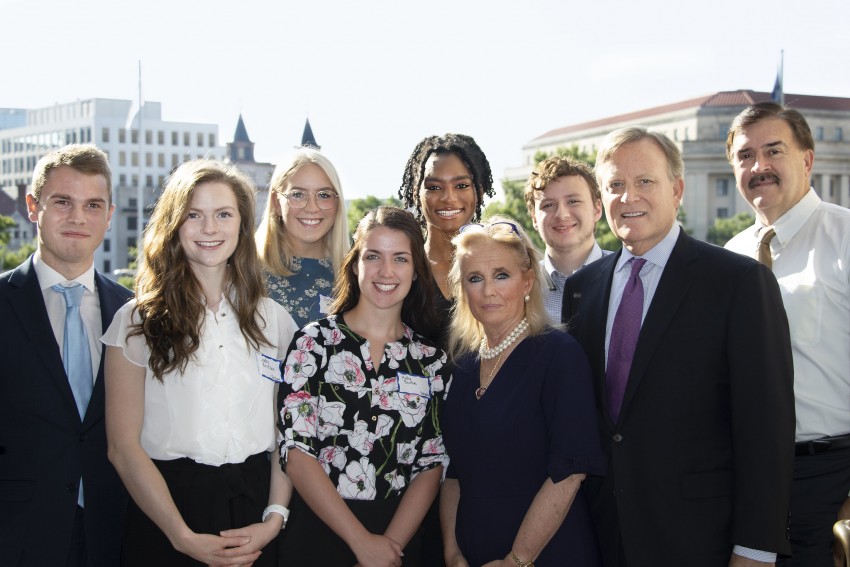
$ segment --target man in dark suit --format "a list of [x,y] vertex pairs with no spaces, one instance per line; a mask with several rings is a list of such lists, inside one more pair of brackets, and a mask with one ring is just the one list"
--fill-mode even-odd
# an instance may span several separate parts
[[[129,291],[94,271],[94,252],[103,240],[112,214],[111,173],[106,155],[94,146],[70,145],[44,156],[35,167],[31,194],[26,197],[30,218],[38,227],[38,251],[18,268],[0,275],[0,449],[0,547],[3,551],[2,565],[42,567],[67,566],[113,567],[119,563],[124,514],[128,496],[107,457],[104,417],[104,392],[100,337],[117,309],[131,296]],[[67,316],[80,324],[78,333],[66,333],[66,305],[65,292],[70,287],[81,291],[77,316]],[[85,360],[86,371],[66,370],[65,350],[91,356],[91,366]],[[80,381],[69,381],[69,374],[81,376]]]
[[583,344],[593,370],[601,436],[609,461],[608,476],[585,481],[606,567],[772,565],[777,554],[788,553],[787,524],[794,453],[794,400],[789,330],[776,280],[765,267],[752,260],[690,238],[675,221],[684,189],[682,158],[678,149],[664,134],[637,127],[614,131],[603,142],[595,165],[607,218],[624,248],[580,270],[566,281],[563,315],[571,333]]

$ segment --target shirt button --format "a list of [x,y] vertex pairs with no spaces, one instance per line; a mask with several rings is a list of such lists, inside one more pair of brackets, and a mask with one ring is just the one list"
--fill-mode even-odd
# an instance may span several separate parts
[[377,421],[377,416],[375,416],[373,415],[371,419],[372,419],[373,422]]
[[221,350],[223,350],[223,345],[219,345],[218,349],[219,348]]
[[618,433],[613,436],[613,441],[616,443],[620,443],[623,439],[622,435]]

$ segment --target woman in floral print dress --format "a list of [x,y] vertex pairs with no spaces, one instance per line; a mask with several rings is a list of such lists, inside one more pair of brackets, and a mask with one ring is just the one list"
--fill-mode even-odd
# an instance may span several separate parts
[[436,494],[447,462],[438,417],[448,377],[445,353],[419,334],[433,331],[433,310],[427,307],[435,291],[419,225],[409,213],[395,207],[381,207],[366,214],[355,234],[355,243],[343,263],[329,317],[313,323],[296,333],[283,366],[284,381],[279,392],[279,428],[282,433],[281,463],[296,489],[291,505],[293,520],[283,539],[282,560],[286,564],[383,566],[416,565],[419,556],[417,531]]
[[349,248],[348,230],[342,191],[338,175],[330,161],[315,149],[302,147],[275,169],[270,185],[267,206],[256,235],[257,246],[264,268],[268,295],[287,310],[300,328],[327,315],[331,301],[334,276]]

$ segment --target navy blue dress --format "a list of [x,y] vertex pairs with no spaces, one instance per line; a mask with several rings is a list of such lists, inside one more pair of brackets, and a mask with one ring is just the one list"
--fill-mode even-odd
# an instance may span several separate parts
[[[584,352],[572,337],[560,331],[552,330],[540,335],[524,339],[509,356],[480,400],[473,395],[479,384],[479,360],[476,352],[459,358],[446,399],[442,421],[444,442],[451,461],[447,476],[458,479],[460,491],[456,525],[456,535],[461,551],[471,566],[506,557],[510,551],[521,524],[535,496],[547,478],[556,483],[575,473],[604,475],[606,468],[599,442],[590,371]],[[565,520],[534,563],[538,567],[556,565],[601,566],[597,539],[591,521],[583,486],[578,492]]]

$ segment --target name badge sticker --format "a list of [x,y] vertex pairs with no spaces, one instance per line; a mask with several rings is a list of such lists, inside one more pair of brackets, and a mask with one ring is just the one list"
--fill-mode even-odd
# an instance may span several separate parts
[[281,372],[281,361],[277,359],[258,352],[257,357],[258,367],[262,377],[277,383],[283,383],[283,378]]
[[431,397],[431,389],[429,377],[405,373],[403,372],[397,372],[397,376],[398,392],[402,394],[410,394],[419,396],[430,399]]
[[332,301],[332,297],[321,294],[319,294],[320,301],[319,308],[321,314],[328,314],[330,306]]

